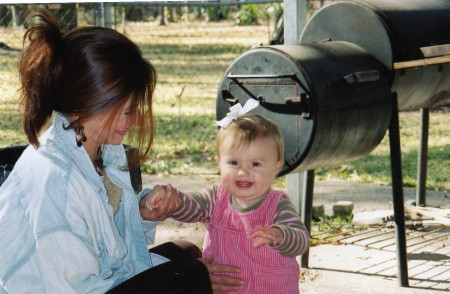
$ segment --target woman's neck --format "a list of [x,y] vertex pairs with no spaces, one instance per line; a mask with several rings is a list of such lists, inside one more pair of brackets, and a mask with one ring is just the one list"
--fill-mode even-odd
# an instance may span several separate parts
[[86,142],[83,143],[83,145],[91,160],[92,161],[96,160],[97,159],[100,146],[100,145],[93,143],[89,142],[89,137]]

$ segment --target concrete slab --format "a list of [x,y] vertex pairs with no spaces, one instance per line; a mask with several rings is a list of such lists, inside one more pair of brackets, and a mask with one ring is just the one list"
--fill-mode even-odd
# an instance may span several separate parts
[[396,253],[352,245],[332,245],[328,244],[310,247],[310,269],[302,269],[302,281],[300,287],[303,294],[342,293],[359,293],[388,294],[404,293],[427,294],[450,291],[450,267],[444,265],[444,261],[431,263],[425,260],[415,260],[409,262],[409,281],[410,287],[400,287],[397,278],[397,268]]

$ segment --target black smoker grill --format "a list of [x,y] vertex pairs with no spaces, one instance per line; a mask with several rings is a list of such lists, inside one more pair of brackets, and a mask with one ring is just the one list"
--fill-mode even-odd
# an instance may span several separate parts
[[431,108],[442,105],[450,104],[450,69],[448,64],[450,60],[450,1],[446,0],[378,0],[362,1],[354,0],[352,1],[340,1],[325,7],[316,13],[307,24],[300,37],[300,44],[306,44],[325,40],[338,41],[346,41],[359,45],[387,67],[393,73],[389,76],[391,87],[391,91],[397,93],[399,111],[416,110],[422,108]]
[[359,46],[346,42],[338,41],[303,45],[288,45],[256,48],[247,52],[234,61],[227,71],[220,87],[220,92],[217,101],[217,114],[218,118],[226,115],[231,104],[237,102],[244,104],[249,99],[260,99],[260,107],[253,111],[274,120],[280,127],[285,139],[285,163],[282,174],[294,171],[309,170],[335,163],[358,158],[369,153],[380,143],[388,127],[391,115],[391,107],[389,85],[386,77],[388,72],[383,65]]
[[[424,109],[450,104],[450,0],[385,0],[349,1],[345,0],[333,3],[319,10],[307,24],[300,37],[301,45],[258,46],[238,57],[228,68],[220,84],[217,100],[217,119],[223,118],[235,102],[244,105],[248,99],[258,99],[261,105],[252,111],[272,119],[278,124],[285,138],[285,164],[280,175],[298,171],[307,171],[302,217],[306,226],[310,229],[314,169],[336,163],[359,158],[371,152],[380,142],[389,128],[393,194],[397,241],[399,276],[401,286],[408,286],[401,163],[398,118],[398,111]],[[308,254],[302,257],[302,265],[308,266]]]

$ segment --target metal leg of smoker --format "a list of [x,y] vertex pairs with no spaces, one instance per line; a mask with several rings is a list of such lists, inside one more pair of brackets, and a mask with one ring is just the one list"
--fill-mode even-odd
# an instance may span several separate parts
[[393,195],[394,215],[397,256],[397,262],[399,283],[401,287],[409,287],[408,275],[407,252],[404,211],[404,201],[402,177],[401,152],[400,143],[398,108],[397,96],[394,93],[393,100],[392,119],[389,128],[390,156],[391,162],[391,171]]
[[422,108],[421,111],[420,136],[420,144],[418,156],[418,167],[417,178],[416,201],[416,206],[426,206],[426,189],[427,167],[428,141],[429,119],[429,108]]
[[[309,233],[311,231],[311,224],[312,214],[313,198],[314,182],[315,170],[310,170],[305,172],[304,173],[303,178],[302,205],[302,210],[301,219]],[[301,257],[301,265],[304,269],[309,267],[309,248]]]

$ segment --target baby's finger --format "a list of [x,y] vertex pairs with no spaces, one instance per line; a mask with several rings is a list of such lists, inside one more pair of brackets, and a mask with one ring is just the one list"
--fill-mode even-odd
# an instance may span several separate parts
[[180,198],[177,195],[176,191],[170,184],[166,186],[166,188],[164,198],[161,199],[157,208],[159,217],[164,219],[172,216],[177,207],[177,203],[178,203],[176,198]]
[[257,231],[251,236],[255,239],[256,239],[255,243],[253,244],[253,248],[258,248],[264,245],[272,244],[276,244],[277,243],[276,238],[273,234],[269,233],[265,233],[264,231]]
[[270,243],[264,242],[266,241],[262,238],[260,238],[253,244],[253,248],[258,248],[262,246],[271,243],[269,242]]
[[171,201],[170,204],[170,209],[174,211],[174,210],[178,209],[181,204],[181,200],[179,196],[178,195],[178,191],[169,184],[167,187],[167,194],[171,196],[169,197]]
[[147,207],[151,208],[151,206],[156,204],[159,200],[165,196],[166,192],[166,191],[164,188],[155,186],[152,190],[146,197],[146,203]]
[[251,237],[254,238],[269,238],[274,239],[275,237],[269,230],[268,232],[259,230],[255,232],[254,232]]
[[149,209],[151,210],[160,208],[162,204],[163,200],[163,199],[161,196],[160,198],[154,199],[150,205],[149,204]]

